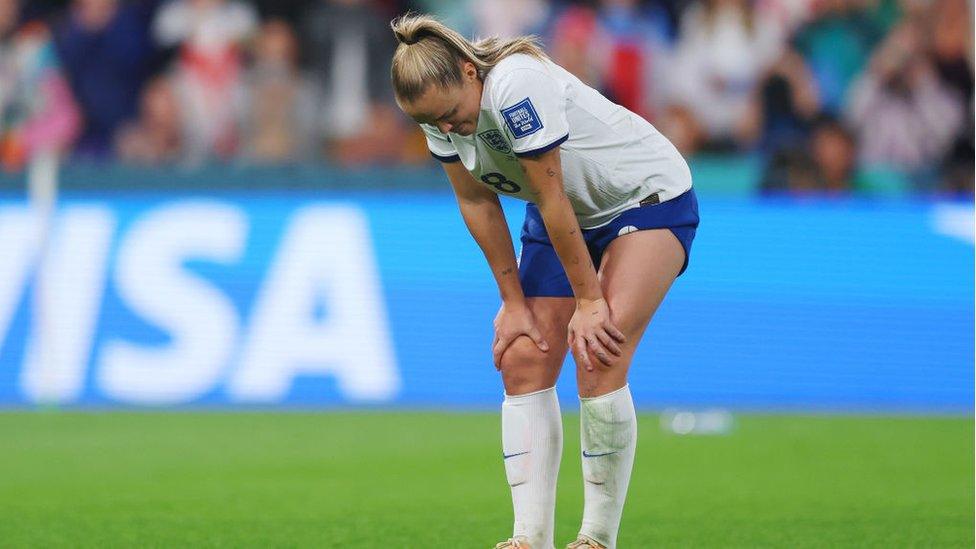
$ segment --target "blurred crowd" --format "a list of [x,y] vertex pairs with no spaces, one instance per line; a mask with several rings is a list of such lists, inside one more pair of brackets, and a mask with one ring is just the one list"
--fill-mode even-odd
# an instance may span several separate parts
[[548,1],[544,0],[243,0],[0,0],[0,168],[16,172],[38,151],[56,151],[78,162],[117,162],[139,165],[197,165],[215,162],[274,164],[326,161],[345,166],[429,162],[423,138],[395,106],[389,84],[389,62],[394,46],[388,20],[409,9],[435,14],[468,36],[538,34],[555,60],[618,103],[648,118],[687,155],[750,155],[764,165],[761,188],[765,192],[888,192],[887,185],[920,192],[972,193],[974,177],[973,20],[971,0],[651,0]]

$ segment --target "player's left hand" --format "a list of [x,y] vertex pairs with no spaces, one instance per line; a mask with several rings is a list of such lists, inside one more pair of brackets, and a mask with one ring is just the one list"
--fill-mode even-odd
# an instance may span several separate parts
[[594,371],[594,363],[589,354],[596,356],[598,366],[610,368],[614,363],[614,357],[619,357],[623,353],[618,345],[624,343],[626,339],[624,335],[611,321],[609,308],[607,302],[603,298],[595,300],[579,300],[574,314],[569,323],[567,343],[582,362],[587,371]]

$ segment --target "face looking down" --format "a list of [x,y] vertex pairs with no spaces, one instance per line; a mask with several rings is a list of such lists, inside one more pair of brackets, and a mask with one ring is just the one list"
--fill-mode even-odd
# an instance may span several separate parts
[[464,136],[471,136],[477,128],[480,111],[483,85],[473,64],[465,61],[462,66],[461,84],[449,87],[434,85],[429,86],[420,97],[408,102],[398,101],[400,108],[416,122],[435,126],[443,133],[453,133]]

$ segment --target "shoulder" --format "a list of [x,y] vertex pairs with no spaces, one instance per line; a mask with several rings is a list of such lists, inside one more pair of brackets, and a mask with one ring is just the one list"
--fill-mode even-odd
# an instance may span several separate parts
[[500,61],[491,69],[486,80],[487,85],[496,85],[505,83],[517,77],[522,76],[528,71],[549,75],[551,71],[549,66],[552,62],[527,54],[518,53],[506,57]]
[[540,70],[546,70],[548,64],[552,62],[531,54],[521,53],[515,53],[504,58],[499,61],[494,68],[493,72],[496,70],[503,72],[525,68]]
[[485,80],[485,89],[489,97],[496,101],[502,101],[509,98],[512,93],[519,94],[531,92],[547,92],[559,94],[560,87],[554,64],[550,61],[526,54],[514,54],[503,59],[493,68]]

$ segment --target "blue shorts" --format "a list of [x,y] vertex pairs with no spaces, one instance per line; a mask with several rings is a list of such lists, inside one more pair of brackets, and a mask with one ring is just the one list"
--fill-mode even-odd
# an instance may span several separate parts
[[[606,225],[598,228],[581,230],[595,268],[599,268],[604,251],[617,236],[638,230],[669,228],[674,233],[685,251],[685,260],[679,275],[687,269],[692,244],[699,222],[698,205],[694,190],[690,190],[666,202],[641,206],[626,210]],[[540,213],[536,205],[529,203],[526,209],[526,215],[521,234],[522,245],[519,263],[519,276],[524,293],[528,297],[573,297],[572,288],[558,257],[549,239]]]

